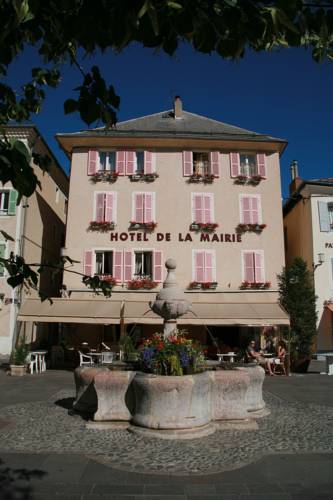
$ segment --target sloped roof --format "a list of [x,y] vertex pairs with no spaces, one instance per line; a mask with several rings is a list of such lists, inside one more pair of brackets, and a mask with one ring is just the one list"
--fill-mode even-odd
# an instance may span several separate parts
[[286,143],[285,139],[280,139],[241,128],[206,117],[185,111],[182,112],[182,118],[175,118],[173,110],[169,110],[117,123],[116,126],[110,129],[100,128],[85,130],[71,134],[57,134],[58,137],[79,136],[98,136],[102,135],[107,136],[139,136],[182,137],[205,138],[228,139],[239,139],[281,142]]

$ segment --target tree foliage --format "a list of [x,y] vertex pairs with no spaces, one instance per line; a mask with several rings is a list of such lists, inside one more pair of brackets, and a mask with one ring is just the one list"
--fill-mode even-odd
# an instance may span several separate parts
[[278,277],[280,303],[290,316],[291,342],[291,352],[294,359],[301,357],[310,355],[316,331],[316,322],[317,318],[316,305],[316,298],[313,283],[313,278],[312,274],[308,269],[305,261],[298,256],[288,268],[284,268],[282,272]]
[[[84,69],[82,63],[86,55],[108,51],[119,52],[134,42],[173,55],[182,42],[191,44],[196,51],[203,53],[215,52],[223,58],[234,60],[243,57],[247,50],[264,51],[288,47],[309,47],[316,62],[326,58],[333,59],[333,0],[262,0],[47,0],[0,0],[1,29],[0,34],[0,127],[11,123],[28,121],[36,114],[41,112],[47,89],[57,87],[61,80],[64,66],[70,64],[75,66],[82,81],[76,88],[77,99],[69,98],[64,101],[64,114],[78,113],[86,125],[100,123],[110,128],[116,124],[120,100],[113,86],[105,82],[98,68]],[[20,141],[7,141],[4,130],[0,144],[0,181],[4,184],[11,182],[19,194],[18,203],[23,195],[30,196],[38,185],[37,177],[31,167],[31,160],[44,171],[47,167],[47,159],[30,152]],[[40,66],[31,68],[31,79],[16,90],[7,82],[11,64],[28,46],[32,46],[39,52]]]

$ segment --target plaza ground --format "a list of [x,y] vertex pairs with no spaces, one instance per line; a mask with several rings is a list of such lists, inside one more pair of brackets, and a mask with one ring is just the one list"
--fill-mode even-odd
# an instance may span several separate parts
[[323,363],[313,362],[307,375],[266,377],[264,385],[264,397],[272,412],[271,416],[258,422],[258,431],[219,431],[210,437],[185,443],[174,443],[128,437],[125,431],[87,431],[81,417],[68,415],[68,411],[74,394],[73,373],[64,371],[53,371],[21,378],[8,377],[4,371],[0,371],[0,500],[74,499],[169,500],[233,499],[314,500],[333,499],[333,378],[318,373],[324,369]]

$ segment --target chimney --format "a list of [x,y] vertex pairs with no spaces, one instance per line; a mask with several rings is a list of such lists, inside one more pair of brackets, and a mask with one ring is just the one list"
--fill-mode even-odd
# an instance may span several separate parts
[[182,102],[180,98],[180,96],[176,96],[174,100],[174,117],[175,119],[179,119],[183,118],[182,106]]
[[290,167],[291,173],[291,182],[289,185],[289,192],[291,196],[298,188],[302,182],[302,180],[298,175],[298,162],[295,160],[293,160]]

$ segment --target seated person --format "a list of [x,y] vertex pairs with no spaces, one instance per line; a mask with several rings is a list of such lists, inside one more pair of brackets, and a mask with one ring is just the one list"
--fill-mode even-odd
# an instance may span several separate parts
[[246,352],[249,359],[251,362],[251,360],[256,361],[261,365],[265,367],[265,368],[272,377],[274,374],[271,368],[271,364],[272,360],[266,358],[260,353],[255,350],[255,341],[251,340],[248,347],[247,348]]
[[285,376],[286,374],[285,362],[287,351],[287,350],[285,342],[282,340],[281,339],[278,343],[277,348],[277,358],[279,361],[279,367],[280,365]]

